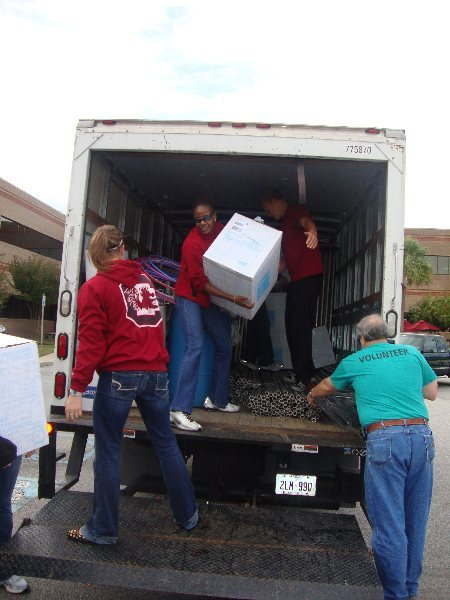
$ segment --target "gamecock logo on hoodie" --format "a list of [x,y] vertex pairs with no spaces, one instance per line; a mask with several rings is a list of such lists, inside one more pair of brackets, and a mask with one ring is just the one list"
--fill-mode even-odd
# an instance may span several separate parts
[[126,318],[131,320],[139,327],[156,327],[161,323],[162,318],[155,292],[150,280],[142,273],[139,282],[132,288],[128,288],[121,283],[120,286],[126,309]]

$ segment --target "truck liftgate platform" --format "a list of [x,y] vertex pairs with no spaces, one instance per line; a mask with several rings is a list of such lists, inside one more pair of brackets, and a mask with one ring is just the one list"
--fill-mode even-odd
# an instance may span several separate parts
[[166,500],[159,497],[121,497],[120,536],[117,545],[99,546],[70,541],[66,537],[67,530],[85,523],[91,514],[93,497],[91,493],[62,491],[39,512],[30,524],[22,526],[9,542],[0,548],[0,559],[6,569],[20,575],[164,592],[179,596],[269,600],[307,598],[317,600],[343,599],[348,600],[381,599],[382,593],[373,561],[367,549],[354,516],[282,507],[267,508],[205,503],[200,505],[201,525],[189,534],[176,527]]

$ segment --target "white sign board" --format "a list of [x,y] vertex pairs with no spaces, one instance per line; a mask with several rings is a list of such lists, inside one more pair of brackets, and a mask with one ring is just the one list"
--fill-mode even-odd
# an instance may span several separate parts
[[48,438],[39,359],[36,342],[0,333],[0,435],[12,441],[17,447],[17,453],[22,454],[31,450],[37,449],[48,444]]

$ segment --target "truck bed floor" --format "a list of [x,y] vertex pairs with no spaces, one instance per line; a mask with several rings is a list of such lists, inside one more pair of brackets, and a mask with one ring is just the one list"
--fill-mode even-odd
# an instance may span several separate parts
[[[177,436],[194,439],[222,441],[231,440],[237,442],[262,444],[313,444],[334,447],[365,448],[365,441],[358,430],[335,425],[324,419],[314,422],[305,419],[258,416],[254,415],[245,409],[237,413],[226,413],[195,408],[191,417],[202,425],[202,430],[198,432],[186,431],[173,429]],[[51,415],[49,420],[56,424],[59,430],[72,430],[77,426],[92,427],[92,417],[88,412],[75,422],[69,421],[62,415]],[[137,408],[131,408],[126,425],[127,430],[145,431],[145,426]]]
[[0,560],[7,570],[22,575],[149,590],[189,596],[203,596],[217,598],[256,598],[260,600],[311,598],[315,600],[340,598],[348,600],[381,599],[382,595],[374,564],[366,547],[355,518],[351,516],[281,507],[257,508],[232,505],[204,504],[200,506],[201,525],[189,534],[174,526],[167,501],[159,497],[121,497],[120,538],[115,546],[97,546],[69,541],[66,536],[67,529],[84,524],[92,511],[92,493],[63,491],[48,503],[28,526],[21,527],[14,537],[0,549]]

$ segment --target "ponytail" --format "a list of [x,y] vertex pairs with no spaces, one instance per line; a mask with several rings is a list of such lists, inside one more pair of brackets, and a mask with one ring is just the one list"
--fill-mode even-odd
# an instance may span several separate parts
[[90,240],[88,250],[91,261],[98,271],[106,271],[110,269],[113,261],[119,257],[119,250],[123,243],[123,235],[114,225],[103,225],[95,231]]

